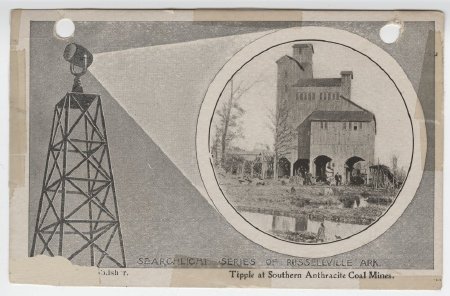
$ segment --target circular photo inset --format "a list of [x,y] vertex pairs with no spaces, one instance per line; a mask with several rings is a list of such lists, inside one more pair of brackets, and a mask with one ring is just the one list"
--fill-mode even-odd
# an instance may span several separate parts
[[225,217],[240,231],[246,233],[256,231],[257,240],[263,242],[265,236],[270,237],[265,245],[280,252],[276,242],[313,246],[329,244],[346,240],[368,229],[383,217],[396,202],[409,177],[414,157],[414,123],[404,94],[386,69],[365,53],[348,45],[334,41],[305,38],[282,42],[257,50],[251,50],[254,54],[230,67],[228,79],[222,81],[220,92],[209,91],[218,95],[215,101],[205,101],[209,106],[210,125],[207,132],[209,161],[212,177],[200,167],[207,189],[215,186],[212,202],[222,199],[218,208],[222,213],[220,204],[225,205]]

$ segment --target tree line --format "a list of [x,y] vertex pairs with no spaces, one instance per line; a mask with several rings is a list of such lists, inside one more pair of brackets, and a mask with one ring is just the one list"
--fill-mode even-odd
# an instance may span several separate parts
[[[233,77],[227,84],[230,93],[219,99],[219,105],[214,114],[214,125],[215,133],[212,140],[211,149],[214,160],[214,165],[223,168],[227,173],[232,164],[238,161],[235,156],[227,154],[231,150],[239,150],[239,148],[233,146],[233,142],[244,137],[242,123],[242,118],[246,112],[242,107],[241,98],[253,87],[262,81],[256,80],[247,85],[242,81],[235,83]],[[278,177],[277,164],[279,159],[285,156],[288,152],[294,136],[294,132],[288,123],[289,110],[285,99],[281,102],[277,102],[275,110],[268,110],[268,114],[266,118],[261,118],[261,120],[266,120],[267,124],[274,138],[273,151],[273,159],[274,177]]]

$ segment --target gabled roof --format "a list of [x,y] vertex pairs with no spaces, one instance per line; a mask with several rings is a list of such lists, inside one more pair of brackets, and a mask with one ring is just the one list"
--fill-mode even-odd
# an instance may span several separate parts
[[[319,116],[327,117],[326,116],[332,117],[331,113],[330,115],[326,115],[325,113],[317,113],[315,112],[358,112],[365,113],[365,115],[355,115],[347,114],[333,115],[334,117],[332,118],[344,118],[348,116],[353,117],[362,116],[360,117],[369,118],[370,116],[370,120],[364,120],[364,121],[368,122],[373,120],[375,124],[375,133],[377,133],[377,124],[375,115],[373,113],[352,101],[348,99],[341,95],[340,98],[345,101],[346,101],[362,111],[326,111],[318,110],[313,112],[300,123],[297,127],[298,129],[304,122],[309,121],[311,121],[311,116],[315,113],[314,117],[319,118]],[[316,119],[312,121],[318,121],[322,119]],[[334,120],[329,119],[328,121],[332,121]],[[348,121],[346,120],[339,120],[342,121]],[[357,120],[351,120],[354,121],[359,121]],[[324,121],[327,121],[325,118]]]
[[303,72],[304,70],[304,66],[298,61],[294,58],[290,56],[286,55],[283,56],[276,61],[276,63],[278,63],[284,60],[288,60],[295,63]]
[[320,78],[316,79],[312,78],[313,79],[300,79],[297,83],[292,86],[297,87],[328,87],[333,86],[337,87],[341,86],[341,78]]

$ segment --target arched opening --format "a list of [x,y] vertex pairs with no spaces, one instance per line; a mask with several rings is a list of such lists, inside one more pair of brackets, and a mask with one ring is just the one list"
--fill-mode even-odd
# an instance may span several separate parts
[[316,182],[326,182],[327,180],[327,172],[331,169],[331,165],[330,161],[333,160],[329,157],[324,155],[319,155],[321,156],[316,157],[314,161],[315,166],[315,170]]
[[365,183],[365,176],[362,171],[361,162],[365,160],[361,157],[355,156],[348,158],[345,163],[346,177],[346,183],[349,184],[357,185],[361,185]]
[[281,157],[278,163],[278,177],[289,177],[290,175],[290,163],[288,159],[284,157]]
[[294,164],[294,175],[297,175],[302,177],[305,178],[305,174],[309,172],[309,159],[298,159]]

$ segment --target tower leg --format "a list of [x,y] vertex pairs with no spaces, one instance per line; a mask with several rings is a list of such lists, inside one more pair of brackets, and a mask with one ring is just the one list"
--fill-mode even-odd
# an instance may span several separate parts
[[100,97],[96,95],[77,93],[68,93],[55,107],[54,115],[43,181],[30,256],[41,254],[52,256],[58,255],[63,256],[77,264],[82,265],[117,267],[126,267],[123,239],[120,225],[118,205],[106,132],[106,127]]
[[35,256],[36,241],[38,233],[39,227],[39,220],[40,218],[43,205],[44,193],[45,185],[46,187],[45,180],[46,180],[45,176],[47,176],[48,166],[50,158],[50,152],[55,126],[55,121],[58,120],[56,106],[55,108],[52,123],[52,125],[49,143],[47,156],[45,166],[44,173],[44,177],[42,186],[41,193],[38,206],[38,213],[37,213],[35,225],[33,239],[31,248],[30,253],[30,257]]

